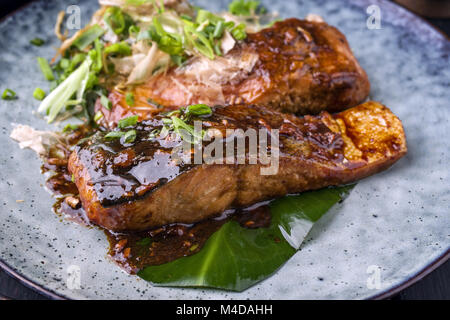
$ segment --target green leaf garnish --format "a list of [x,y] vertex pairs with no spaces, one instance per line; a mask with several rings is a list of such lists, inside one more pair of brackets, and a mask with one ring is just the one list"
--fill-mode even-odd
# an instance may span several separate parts
[[136,130],[128,130],[123,137],[124,142],[127,143],[131,143],[135,140],[137,135]]
[[80,50],[84,50],[86,48],[105,33],[105,29],[104,31],[98,24],[94,24],[87,29],[74,41],[72,45],[76,47]]
[[103,114],[101,111],[98,111],[94,116],[93,120],[95,121],[93,122],[98,122],[99,120],[103,118],[104,115]]
[[110,132],[105,135],[105,139],[110,140],[112,140],[120,138],[125,135],[125,132],[117,131],[112,131]]
[[112,106],[112,103],[105,95],[101,95],[100,101],[103,106],[108,110],[111,110]]
[[241,23],[232,29],[231,32],[232,36],[237,40],[242,40],[246,38],[247,36],[245,31],[246,25]]
[[51,81],[55,79],[51,68],[48,62],[45,58],[39,57],[38,56],[37,60],[41,70],[45,77],[48,81]]
[[197,31],[193,27],[189,25],[185,25],[184,29],[187,41],[195,48],[201,53],[210,59],[214,59],[215,55],[214,54],[214,50],[211,43],[202,33]]
[[203,287],[242,291],[264,279],[270,276],[295,254],[315,222],[319,220],[333,205],[342,200],[351,190],[354,186],[346,186],[334,188],[328,188],[317,191],[303,193],[299,195],[289,196],[273,201],[270,205],[271,215],[271,223],[268,228],[248,229],[242,227],[234,220],[229,221],[210,237],[200,251],[190,256],[181,258],[165,264],[146,267],[138,273],[140,277],[158,286],[185,287]]
[[208,105],[204,104],[198,104],[194,105],[191,105],[186,108],[186,114],[190,114],[198,116],[212,115],[212,110]]
[[126,93],[125,97],[126,103],[130,106],[134,106],[135,102],[134,98],[134,94],[130,92]]
[[181,119],[173,115],[170,119],[172,123],[174,131],[184,140],[192,144],[196,144],[202,141],[205,132],[203,130],[200,132],[196,132],[193,126],[190,125]]
[[76,130],[80,127],[77,125],[72,124],[68,124],[63,128],[63,132],[67,132]]
[[16,99],[17,96],[15,92],[12,90],[8,88],[4,90],[2,94],[2,99],[5,100],[11,100]]
[[93,49],[89,51],[89,55],[93,62],[92,69],[94,71],[97,73],[101,71],[103,66],[102,58],[102,54],[103,46],[98,38],[94,40],[94,49]]
[[233,14],[234,15],[238,15],[247,16],[254,15],[260,3],[259,1],[238,0],[233,0],[229,5],[229,12]]
[[122,42],[116,43],[109,46],[104,49],[104,53],[105,55],[114,54],[122,56],[130,56],[132,53],[131,46],[130,48],[129,44],[123,41]]
[[30,39],[30,44],[34,45],[35,46],[42,46],[45,42],[43,39],[39,38],[35,38],[31,40]]
[[53,122],[58,114],[69,101],[76,92],[76,101],[81,103],[86,86],[89,76],[89,70],[91,63],[91,59],[86,59],[83,63],[49,94],[41,103],[38,109],[39,112],[48,112],[48,121],[49,123]]
[[133,19],[128,14],[124,12],[118,7],[109,7],[106,11],[104,15],[104,20],[109,27],[115,34],[120,35],[124,35],[124,36],[128,35],[128,30],[134,23]]
[[45,97],[46,95],[45,91],[40,88],[36,88],[33,93],[33,97],[38,100],[42,101]]
[[132,126],[136,124],[138,120],[138,116],[136,115],[132,116],[129,117],[125,118],[124,118],[118,121],[118,127],[122,129],[128,127]]

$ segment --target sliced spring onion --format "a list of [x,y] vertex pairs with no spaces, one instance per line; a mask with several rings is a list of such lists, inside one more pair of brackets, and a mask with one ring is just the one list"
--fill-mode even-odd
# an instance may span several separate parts
[[102,36],[105,32],[98,24],[94,24],[84,31],[72,44],[80,50],[83,50],[89,46],[91,44],[97,39]]
[[131,17],[120,9],[119,7],[109,7],[106,11],[104,15],[104,20],[109,27],[115,34],[120,35],[126,35],[131,25],[135,24],[134,23]]
[[100,100],[102,105],[108,110],[111,110],[112,106],[112,102],[104,95],[102,95]]
[[212,46],[210,41],[201,33],[195,30],[192,26],[186,25],[185,24],[184,28],[187,40],[194,47],[201,53],[210,59],[213,60],[215,56],[214,54],[214,50]]
[[76,130],[80,127],[78,125],[72,124],[68,124],[63,128],[63,132],[67,132]]
[[136,138],[137,134],[135,130],[128,130],[123,137],[123,141],[126,143],[133,143]]
[[89,71],[91,63],[91,59],[87,59],[73,72],[57,87],[42,101],[38,109],[39,112],[48,112],[48,121],[49,123],[53,122],[58,114],[75,93],[77,93],[77,100],[81,99],[85,89],[89,76]]
[[97,73],[101,71],[103,66],[102,58],[102,54],[103,46],[98,38],[94,40],[94,49],[93,49],[89,51],[89,55],[94,63],[93,64],[91,69]]
[[103,118],[104,115],[103,114],[101,111],[98,111],[95,115],[93,119],[94,121],[95,122],[96,122]]
[[40,88],[36,88],[33,93],[33,97],[38,100],[42,101],[45,97],[46,95],[45,91]]
[[198,116],[210,115],[212,114],[212,110],[208,105],[204,104],[195,104],[197,105],[192,105],[187,107],[186,114],[190,114]]
[[194,127],[190,125],[189,125],[181,119],[175,116],[172,116],[170,120],[172,120],[173,127],[175,132],[180,135],[181,138],[187,142],[192,143],[196,143],[200,142],[203,138],[204,133],[203,129],[201,133],[195,132]]
[[8,88],[4,90],[2,95],[2,99],[5,100],[12,100],[16,98],[17,97],[15,92],[12,90]]
[[30,44],[37,46],[41,46],[46,42],[43,39],[39,38],[35,38],[31,40],[30,39]]
[[231,30],[231,33],[234,38],[239,41],[240,40],[244,40],[247,36],[245,30],[246,27],[244,23],[243,25],[242,23],[238,25]]
[[138,26],[134,25],[133,25],[129,27],[128,32],[130,35],[137,36],[140,32],[140,28]]
[[132,116],[129,117],[125,118],[124,118],[118,121],[118,127],[122,129],[128,127],[132,126],[136,124],[138,120],[138,116],[136,115]]
[[61,58],[63,59],[60,59],[59,63],[59,67],[64,70],[66,70],[70,65],[70,60],[65,58]]
[[233,14],[234,15],[239,15],[248,16],[253,15],[260,4],[260,2],[258,1],[237,0],[236,0],[235,0],[229,4],[229,12]]
[[65,72],[66,76],[67,75],[74,71],[86,58],[86,54],[82,53],[76,53],[70,61],[69,59],[69,65]]
[[196,22],[199,24],[201,24],[207,21],[209,21],[213,23],[213,24],[217,24],[219,21],[223,21],[224,20],[211,12],[203,9],[199,9],[197,13]]
[[123,56],[130,56],[132,53],[131,46],[130,48],[129,44],[123,41],[122,42],[116,43],[109,46],[104,49],[104,54],[106,55],[113,54],[117,54]]
[[174,62],[177,66],[181,66],[186,60],[186,58],[184,56],[180,55],[171,55],[171,59],[173,63]]
[[51,68],[48,62],[45,58],[39,57],[37,59],[41,70],[45,77],[48,81],[51,81],[55,79]]
[[113,131],[109,132],[109,133],[105,135],[105,139],[110,140],[116,139],[120,138],[125,135],[125,132],[117,131]]
[[126,103],[130,106],[134,106],[135,102],[134,98],[134,94],[130,92],[128,92],[125,97]]
[[225,30],[225,25],[223,21],[219,21],[216,26],[213,33],[213,38],[218,39],[222,38],[224,30]]

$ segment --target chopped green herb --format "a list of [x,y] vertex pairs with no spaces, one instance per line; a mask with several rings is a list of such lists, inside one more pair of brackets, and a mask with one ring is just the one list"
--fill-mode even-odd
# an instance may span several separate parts
[[221,50],[221,46],[220,42],[216,42],[218,43],[214,44],[214,50],[216,55],[221,56],[223,55]]
[[67,69],[68,67],[69,69],[70,64],[70,60],[65,58],[62,58],[59,62],[59,67],[63,70]]
[[196,22],[199,24],[201,24],[207,21],[212,22],[210,23],[216,24],[220,21],[222,21],[224,20],[220,17],[219,17],[211,12],[203,9],[199,9],[197,13]]
[[38,109],[38,112],[44,112],[48,114],[48,122],[51,123],[63,108],[68,105],[73,95],[76,93],[76,102],[80,103],[82,102],[84,93],[86,88],[85,84],[88,80],[89,74],[89,70],[91,63],[91,59],[86,59],[83,63],[50,93],[41,103]]
[[195,131],[193,126],[189,125],[181,119],[175,116],[172,116],[171,118],[174,130],[177,134],[179,134],[182,139],[190,143],[197,143],[203,139],[204,131],[202,131],[199,135],[199,133]]
[[213,37],[214,38],[218,39],[222,38],[223,33],[225,29],[225,25],[223,21],[219,21],[216,26],[214,30]]
[[39,38],[35,38],[31,40],[30,39],[30,44],[37,46],[41,46],[46,42],[43,39]]
[[104,20],[109,27],[114,33],[118,35],[122,35],[127,36],[130,26],[134,24],[133,20],[127,13],[123,12],[120,8],[116,7],[109,7],[106,11],[104,16]]
[[102,58],[102,54],[103,46],[100,41],[99,39],[95,39],[94,49],[93,49],[89,51],[89,55],[91,58],[93,62],[92,70],[98,73],[102,70],[103,65]]
[[119,120],[118,125],[119,128],[124,128],[132,126],[136,124],[138,120],[138,116],[137,115],[133,115],[135,116],[132,116]]
[[103,114],[101,111],[98,111],[95,115],[93,120],[95,121],[93,122],[98,122],[99,120],[103,118],[104,115]]
[[12,100],[16,98],[16,93],[12,90],[8,88],[4,90],[2,95],[2,99],[5,100]]
[[184,28],[187,40],[187,41],[201,53],[210,59],[214,59],[214,50],[210,41],[205,37],[203,33],[197,31],[191,26],[187,25],[186,24]]
[[193,245],[188,249],[192,252],[194,251],[200,246],[197,244],[193,244],[195,245]]
[[135,130],[128,130],[123,137],[125,143],[132,143],[136,138],[137,134]]
[[105,139],[110,140],[116,139],[120,138],[125,135],[125,132],[117,131],[113,131],[109,132],[109,133],[105,135]]
[[171,124],[174,122],[172,120],[167,118],[163,118],[162,120],[163,124],[167,124],[165,125],[169,124]]
[[235,0],[229,4],[229,12],[233,14],[234,15],[238,15],[249,16],[255,14],[256,11],[261,2],[257,1],[237,0]]
[[128,92],[125,97],[126,103],[130,106],[134,106],[135,102],[134,98],[134,94],[130,92]]
[[74,183],[75,181],[75,177],[73,173],[71,177],[71,182]]
[[211,115],[212,114],[212,110],[208,105],[204,104],[195,104],[197,105],[192,105],[187,107],[186,112],[187,114],[191,114],[199,116],[207,115]]
[[66,76],[67,75],[73,72],[86,58],[86,54],[82,53],[78,53],[73,56],[73,58],[68,62],[70,62],[68,67],[65,71]]
[[40,88],[36,88],[33,93],[33,97],[38,100],[42,101],[45,97],[46,95],[45,91]]
[[84,50],[86,48],[91,44],[97,39],[105,33],[105,29],[104,31],[98,24],[94,24],[87,29],[74,41],[72,45],[76,47],[80,50]]
[[68,124],[63,128],[63,132],[67,132],[77,130],[79,126],[77,125],[72,124]]
[[116,54],[122,56],[128,56],[132,54],[132,52],[131,48],[127,42],[123,41],[122,42],[116,43],[109,46],[104,49],[104,54],[107,55],[112,54]]
[[150,138],[154,138],[158,136],[161,132],[161,130],[159,129],[155,129],[151,131],[149,136]]
[[51,68],[48,62],[45,58],[39,57],[37,59],[41,70],[45,77],[48,81],[51,81],[55,79]]
[[231,32],[232,36],[237,40],[242,40],[246,38],[247,36],[245,30],[246,27],[245,24],[241,24],[243,23],[240,24],[232,29]]
[[112,106],[112,102],[104,95],[102,95],[100,100],[102,105],[108,110],[111,110]]
[[181,18],[188,21],[193,21],[192,17],[189,16],[185,14],[181,14],[180,17]]
[[184,56],[180,55],[171,55],[171,59],[177,66],[181,66],[186,60],[186,58]]
[[132,25],[131,27],[130,25],[128,32],[129,34],[134,36],[135,38],[140,32],[140,28],[138,26],[134,25]]

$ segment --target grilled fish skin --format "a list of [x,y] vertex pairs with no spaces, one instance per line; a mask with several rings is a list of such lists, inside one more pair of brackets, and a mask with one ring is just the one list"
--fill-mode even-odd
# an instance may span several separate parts
[[334,115],[324,112],[317,116],[306,116],[302,118],[277,112],[268,108],[236,105],[224,108],[216,107],[212,116],[204,120],[205,124],[218,130],[244,128],[279,130],[280,140],[279,171],[273,175],[260,175],[261,164],[194,164],[176,163],[170,156],[175,141],[148,139],[149,131],[161,127],[161,118],[157,116],[136,125],[137,137],[134,142],[125,146],[118,141],[106,141],[102,132],[75,148],[69,159],[69,171],[73,173],[84,209],[92,222],[113,231],[141,230],[172,223],[193,223],[219,214],[232,207],[245,207],[260,201],[294,193],[353,182],[388,168],[407,152],[406,140],[401,122],[390,110],[376,102],[368,102]]
[[[352,53],[346,38],[340,31],[324,22],[301,20],[292,18],[277,23],[256,33],[250,34],[243,43],[238,44],[223,57],[218,57],[213,63],[232,64],[231,68],[245,60],[251,60],[256,56],[256,62],[250,70],[241,70],[231,79],[227,79],[227,72],[213,71],[210,65],[203,65],[194,59],[191,63],[180,69],[173,68],[167,72],[154,77],[145,83],[137,86],[133,90],[136,106],[149,108],[149,99],[155,103],[165,107],[174,108],[200,103],[212,105],[254,104],[261,105],[284,112],[300,114],[317,114],[321,111],[337,112],[357,105],[366,99],[370,90],[368,77]],[[202,65],[206,73],[211,72],[211,78],[221,78],[218,85],[212,85],[199,82],[196,76],[200,71],[194,67],[195,63]],[[140,108],[129,108],[122,93],[115,91],[109,99],[120,101],[119,109],[126,109],[118,113],[135,112]],[[104,109],[106,115],[111,113]]]

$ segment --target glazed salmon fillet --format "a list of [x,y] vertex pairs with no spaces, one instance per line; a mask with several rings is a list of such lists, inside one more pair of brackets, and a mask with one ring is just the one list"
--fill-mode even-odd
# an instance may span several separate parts
[[211,105],[256,104],[284,112],[300,114],[316,114],[324,110],[335,112],[357,105],[367,98],[370,88],[368,77],[354,56],[345,37],[340,31],[324,22],[311,21],[292,18],[275,23],[273,27],[267,28],[255,33],[250,33],[242,43],[237,43],[234,48],[223,57],[217,57],[213,60],[196,58],[189,60],[185,66],[175,68],[152,78],[145,83],[138,85],[131,90],[135,97],[136,108],[130,110],[126,103],[123,92],[114,91],[110,99],[120,101],[116,113],[137,112],[144,107],[148,109],[155,105],[174,108],[200,103]]
[[76,147],[70,157],[69,168],[74,177],[84,209],[92,222],[113,231],[141,230],[172,223],[192,223],[221,214],[224,210],[248,206],[261,201],[299,192],[350,183],[386,169],[407,153],[406,139],[401,122],[387,107],[375,102],[368,102],[334,115],[324,111],[316,116],[298,117],[276,111],[270,108],[241,105],[214,107],[212,116],[202,120],[205,126],[222,131],[226,129],[264,129],[272,133],[275,128],[279,133],[279,169],[274,174],[262,175],[261,170],[267,164],[194,164],[175,161],[171,155],[176,141],[168,142],[166,138],[149,138],[149,133],[162,127],[162,115],[155,115],[152,119],[140,122],[132,127],[138,133],[134,142],[123,145],[119,140],[106,140],[105,133],[99,132]]

